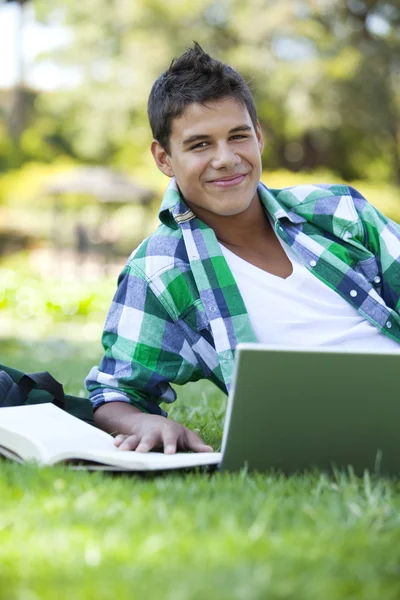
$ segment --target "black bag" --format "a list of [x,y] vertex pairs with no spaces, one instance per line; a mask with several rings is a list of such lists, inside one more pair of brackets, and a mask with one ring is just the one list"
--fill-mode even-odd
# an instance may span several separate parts
[[94,425],[93,409],[90,401],[86,398],[77,397],[65,394],[62,385],[47,372],[40,372],[27,374],[12,368],[0,364],[0,407],[13,406],[17,406],[25,404],[37,404],[49,402],[53,403],[70,414],[84,421],[89,424]]

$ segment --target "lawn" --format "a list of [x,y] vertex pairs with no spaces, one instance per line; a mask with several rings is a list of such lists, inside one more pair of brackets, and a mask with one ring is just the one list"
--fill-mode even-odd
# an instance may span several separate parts
[[[145,476],[76,472],[61,467],[45,469],[16,465],[3,461],[0,465],[0,600],[101,600],[105,599],[232,600],[241,599],[334,600],[338,599],[397,600],[400,596],[400,486],[396,481],[376,480],[366,475],[359,479],[346,472],[332,476],[316,473],[288,478],[276,474],[250,475],[245,472],[233,475],[190,473]],[[19,343],[5,340],[0,341],[0,360],[29,370],[47,368],[65,383],[68,392],[78,394],[82,388],[82,380],[90,366],[99,359],[99,347],[88,342],[80,347],[53,339],[46,342]],[[197,430],[218,449],[221,439],[225,401],[223,396],[208,385],[196,384],[179,390],[179,399],[170,415]]]

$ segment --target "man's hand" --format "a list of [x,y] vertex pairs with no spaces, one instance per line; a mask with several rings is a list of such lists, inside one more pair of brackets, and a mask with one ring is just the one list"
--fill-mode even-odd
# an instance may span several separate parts
[[110,402],[102,405],[95,412],[95,422],[96,426],[110,433],[119,432],[115,439],[115,444],[121,450],[134,450],[138,452],[145,452],[163,448],[165,454],[172,454],[177,451],[212,452],[212,448],[204,443],[197,434],[176,422],[161,416],[144,413],[137,408],[125,402]]
[[157,415],[142,414],[135,415],[135,424],[132,426],[130,434],[119,434],[115,439],[115,444],[121,450],[134,450],[138,452],[148,452],[155,449],[159,449],[163,448],[165,454],[173,454],[177,451],[212,452],[213,450],[210,446],[206,445],[197,434],[178,423]]

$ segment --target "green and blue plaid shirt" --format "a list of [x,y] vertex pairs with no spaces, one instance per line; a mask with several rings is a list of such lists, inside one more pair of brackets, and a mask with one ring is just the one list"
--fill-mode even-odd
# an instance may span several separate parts
[[[212,381],[225,392],[229,392],[233,369],[235,347],[240,342],[257,342],[237,285],[223,255],[213,230],[197,218],[184,202],[173,179],[163,199],[159,215],[162,225],[133,252],[119,278],[117,291],[110,308],[102,338],[105,354],[99,367],[94,367],[85,381],[95,408],[108,401],[127,401],[147,412],[165,414],[159,406],[160,402],[172,403],[177,397],[170,383],[180,384],[205,378]],[[344,185],[306,185],[283,189],[269,189],[260,183],[258,190],[260,200],[273,220],[277,235],[289,245],[308,269],[345,299],[384,334],[400,342],[400,227],[379,212],[356,190]]]

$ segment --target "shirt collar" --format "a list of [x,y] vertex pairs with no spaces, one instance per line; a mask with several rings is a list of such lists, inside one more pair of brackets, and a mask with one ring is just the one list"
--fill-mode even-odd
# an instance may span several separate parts
[[[293,224],[303,223],[307,221],[304,217],[298,214],[293,210],[291,210],[293,204],[282,201],[286,199],[286,195],[280,195],[281,189],[270,190],[264,183],[260,182],[257,188],[260,200],[264,207],[275,222],[278,221],[287,220]],[[278,201],[278,194],[280,199]]]
[[[195,215],[185,202],[181,195],[175,178],[172,178],[167,188],[162,201],[159,212],[159,218],[162,223],[175,229],[184,223],[196,217]],[[282,190],[271,190],[266,186],[260,182],[257,188],[260,200],[264,207],[276,223],[276,221],[286,219],[292,223],[302,223],[307,220],[296,213],[287,206],[277,200],[277,195]]]
[[172,178],[167,188],[162,201],[159,212],[159,220],[165,225],[177,229],[182,223],[190,220],[196,217],[188,206],[181,195],[175,178]]

